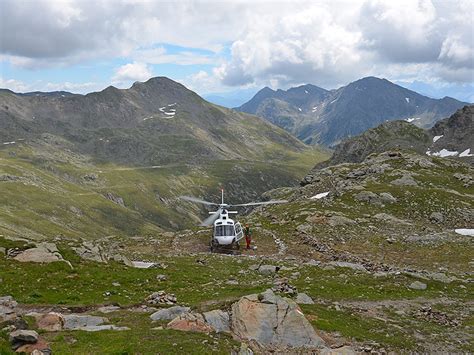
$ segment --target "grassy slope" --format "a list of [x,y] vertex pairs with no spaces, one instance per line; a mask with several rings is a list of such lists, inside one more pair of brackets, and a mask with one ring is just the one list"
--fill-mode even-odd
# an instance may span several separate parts
[[[60,235],[68,237],[91,239],[111,235],[125,236],[158,234],[163,230],[188,227],[196,223],[205,214],[199,207],[177,200],[178,195],[191,194],[216,199],[221,186],[225,188],[229,199],[238,202],[248,199],[255,199],[266,190],[283,185],[295,184],[313,163],[324,158],[325,154],[306,148],[300,153],[284,151],[279,145],[267,146],[264,154],[257,159],[213,161],[196,166],[175,164],[156,168],[150,167],[133,168],[114,164],[95,164],[88,157],[74,153],[66,149],[57,149],[53,144],[43,143],[32,146],[23,145],[4,147],[0,151],[0,176],[8,175],[21,178],[17,180],[0,182],[2,190],[0,197],[0,234],[38,239],[50,238]],[[124,199],[125,208],[104,197],[109,192]],[[182,219],[182,213],[190,214],[195,219]],[[96,175],[96,180],[86,180],[86,175]]]

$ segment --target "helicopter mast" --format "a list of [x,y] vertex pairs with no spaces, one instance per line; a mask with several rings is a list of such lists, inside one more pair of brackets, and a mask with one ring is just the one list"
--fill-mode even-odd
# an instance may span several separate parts
[[224,190],[225,189],[221,188],[221,203],[224,204]]

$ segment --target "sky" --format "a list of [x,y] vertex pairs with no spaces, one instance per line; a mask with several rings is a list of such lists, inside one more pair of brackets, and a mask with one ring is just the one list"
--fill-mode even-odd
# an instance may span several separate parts
[[378,76],[432,97],[450,96],[474,103],[474,0],[403,0],[251,1],[172,1],[108,0],[0,0],[0,87],[18,92],[63,90],[80,93],[102,90],[110,85],[126,89],[136,81],[144,81],[154,76],[166,76],[205,96],[232,97],[235,102],[246,99],[264,86],[281,89],[308,83],[328,89],[334,89],[366,76]]

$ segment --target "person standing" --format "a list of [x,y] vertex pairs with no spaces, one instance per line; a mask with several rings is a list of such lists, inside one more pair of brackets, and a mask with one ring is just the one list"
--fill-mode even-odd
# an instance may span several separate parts
[[251,240],[252,232],[248,224],[246,224],[244,229],[244,233],[246,242],[246,247],[247,249],[251,249]]

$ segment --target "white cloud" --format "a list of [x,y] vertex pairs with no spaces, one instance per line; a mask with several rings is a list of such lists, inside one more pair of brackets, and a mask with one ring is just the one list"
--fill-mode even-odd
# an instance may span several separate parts
[[188,51],[181,51],[177,53],[171,54],[167,53],[166,49],[162,46],[157,48],[139,49],[133,52],[130,56],[133,60],[150,64],[160,64],[171,63],[181,65],[211,64],[213,63],[213,59],[210,55],[198,54],[194,52]]
[[145,81],[153,76],[151,69],[144,63],[134,62],[133,63],[129,63],[117,68],[115,74],[112,79],[113,83],[120,86],[128,85],[129,82],[140,81]]

